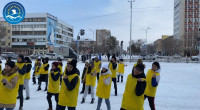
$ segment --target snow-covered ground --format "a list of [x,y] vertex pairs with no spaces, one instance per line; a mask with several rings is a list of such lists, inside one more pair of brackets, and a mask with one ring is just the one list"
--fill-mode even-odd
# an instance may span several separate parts
[[[155,101],[156,107],[157,110],[200,110],[200,94],[199,96],[200,90],[200,63],[187,63],[189,64],[183,63],[160,63],[161,65],[161,79],[158,87]],[[44,90],[45,85],[43,84],[42,86],[42,91],[36,91],[38,86],[37,85],[33,85],[31,79],[30,82],[31,100],[24,100],[24,110],[45,110],[48,108],[48,104],[46,98],[46,92]],[[114,88],[112,84],[110,101],[112,110],[119,110],[121,106],[122,97],[125,87],[126,79],[127,77],[131,72],[132,67],[135,62],[132,63],[126,62],[127,66],[128,65],[125,69],[125,73],[124,82],[122,83],[118,83],[118,96],[114,96]],[[90,94],[87,96],[86,103],[82,104],[80,104],[83,95],[79,94],[77,109],[78,110],[96,110],[97,102],[98,97],[97,96],[94,104],[90,104],[91,98]],[[84,64],[80,62],[77,65],[82,75],[82,71],[84,66]],[[151,67],[152,62],[147,63],[145,63],[146,65],[145,74]],[[145,99],[144,109],[146,110],[150,110],[147,99],[146,101]],[[106,106],[104,101],[103,101],[101,109],[106,110]],[[55,110],[55,102],[54,97],[52,97],[53,105],[54,110]],[[19,101],[18,99],[16,109],[14,110],[18,110],[19,105]],[[79,91],[83,88],[81,83]],[[66,64],[66,61],[64,61],[64,63],[63,70]],[[4,68],[4,65],[5,61],[4,62],[4,59],[2,64]],[[103,62],[103,64],[107,64],[109,62]],[[25,91],[24,92],[24,96],[26,96]],[[48,62],[52,64],[52,61]]]

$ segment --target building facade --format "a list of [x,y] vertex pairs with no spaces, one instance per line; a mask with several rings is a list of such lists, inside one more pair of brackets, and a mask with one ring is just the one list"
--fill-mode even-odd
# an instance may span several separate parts
[[12,45],[12,37],[11,39],[12,34],[11,25],[7,22],[5,20],[2,16],[0,19],[0,53],[5,52],[11,49]]
[[200,35],[199,30],[200,25],[199,21],[200,13],[200,0],[174,0],[174,38],[178,39],[183,43],[179,44],[182,45],[183,48],[182,55],[188,54],[192,55],[195,54],[195,48],[198,44],[197,40],[199,35]]
[[96,44],[99,45],[103,45],[104,44],[106,39],[110,37],[111,37],[111,33],[110,30],[102,29],[98,30],[96,30]]
[[29,55],[33,53],[40,54],[38,53],[43,54],[51,52],[54,46],[58,46],[56,47],[63,46],[69,46],[69,43],[71,43],[73,39],[73,26],[70,25],[54,16],[47,13],[27,13],[26,16],[22,22],[18,24],[12,25],[12,48],[17,52],[15,53]]

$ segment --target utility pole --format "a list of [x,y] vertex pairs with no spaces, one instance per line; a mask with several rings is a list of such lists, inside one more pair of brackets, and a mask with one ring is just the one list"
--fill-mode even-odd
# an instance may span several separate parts
[[129,51],[131,52],[129,52],[130,56],[130,61],[131,63],[131,59],[132,51],[131,53],[132,48],[131,50],[132,42],[132,3],[136,1],[134,0],[131,0],[127,2],[130,2],[130,10],[131,8],[130,13],[130,47],[129,45],[130,49]]
[[146,52],[146,57],[147,55],[147,34],[149,29],[152,29],[148,27],[145,29],[142,28],[142,30],[145,30],[146,36],[146,46],[145,44]]
[[93,32],[93,42],[94,40],[94,31],[92,29],[88,29]]

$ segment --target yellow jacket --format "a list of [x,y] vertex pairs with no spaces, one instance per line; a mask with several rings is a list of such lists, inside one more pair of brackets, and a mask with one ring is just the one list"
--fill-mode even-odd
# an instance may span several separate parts
[[[17,83],[13,89],[10,89],[4,86],[2,82],[0,82],[0,103],[3,104],[15,104],[17,99],[17,97],[19,86],[19,81],[18,79]],[[17,75],[19,74],[15,73],[9,76],[2,76],[0,80],[4,79],[3,78],[7,79],[8,82],[12,82],[11,81],[15,76],[19,76]]]
[[78,95],[80,83],[80,79],[78,75],[79,74],[72,74],[74,75],[69,75],[68,78],[69,82],[71,82],[71,80],[77,76],[78,76],[78,82],[76,86],[73,90],[69,91],[65,84],[65,83],[63,80],[62,82],[59,94],[59,100],[58,105],[72,107],[76,107],[77,105],[78,99]]
[[63,74],[63,70],[61,65],[59,63],[58,67],[60,70],[60,74]]
[[0,79],[1,77],[2,69],[2,65],[0,63]]
[[[24,79],[26,71],[26,67],[25,70],[23,70],[24,74],[23,75],[18,72],[19,78],[19,85],[23,85],[24,83]],[[23,69],[23,67],[26,66],[25,63],[16,63],[16,65],[17,65],[19,69]]]
[[[25,75],[24,79],[30,79],[31,69],[30,71],[25,73]],[[26,65],[30,64],[32,63],[26,63]]]
[[155,72],[150,69],[149,69],[147,73],[146,78],[147,86],[145,91],[145,95],[152,97],[155,97],[157,89],[157,86],[155,87],[152,86],[152,78],[154,73],[156,73],[156,77],[161,75],[160,74],[159,72]]
[[125,67],[124,63],[119,63],[118,66],[118,73],[124,73],[124,67]]
[[117,68],[113,69],[113,66],[112,65],[114,64],[110,63],[109,64],[109,68],[112,74],[112,78],[116,78],[117,76]]
[[85,85],[87,85],[95,87],[96,83],[96,68],[94,67],[91,71],[91,73],[88,73],[88,68],[85,74],[86,76],[86,81]]
[[49,66],[49,64],[47,62],[46,64],[42,64],[42,65],[40,69],[40,74],[48,74],[48,69],[46,72],[45,67]]
[[59,93],[60,81],[60,72],[58,69],[54,71],[53,75],[54,79],[52,77],[52,73],[49,74],[49,81],[48,88],[48,92],[53,93]]
[[94,61],[95,68],[97,69],[97,73],[100,73],[101,65],[101,61],[96,61],[98,62]]
[[136,92],[137,78],[133,77],[132,74],[129,74],[127,80],[125,90],[123,96],[122,103],[121,107],[124,109],[129,110],[144,110],[143,106],[144,102],[144,94],[140,95],[142,96],[137,96],[135,90]]
[[111,85],[111,80],[112,82],[111,78],[112,76],[110,71],[107,71],[105,74],[104,72],[102,76],[101,74],[97,87],[96,95],[101,98],[106,99],[108,99],[110,97]]

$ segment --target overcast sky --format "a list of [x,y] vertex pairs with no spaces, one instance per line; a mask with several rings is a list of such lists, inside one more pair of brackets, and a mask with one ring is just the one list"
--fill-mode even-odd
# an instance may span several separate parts
[[[38,12],[42,12],[49,13],[70,24],[74,26],[74,37],[76,37],[80,29],[85,29],[86,35],[83,37],[93,39],[93,35],[91,30],[104,29],[111,30],[111,35],[117,37],[118,41],[122,41],[123,39],[125,47],[127,47],[129,43],[130,37],[130,2],[127,0],[16,0],[23,4],[27,13]],[[174,0],[136,0],[133,4],[133,19],[132,38],[133,40],[142,39],[146,39],[145,35],[145,31],[140,28],[145,28],[149,27],[151,28],[148,32],[148,43],[151,43],[160,38],[161,38],[161,35],[173,35],[173,4]],[[0,0],[0,16],[2,17],[3,8],[6,4],[13,0]]]

